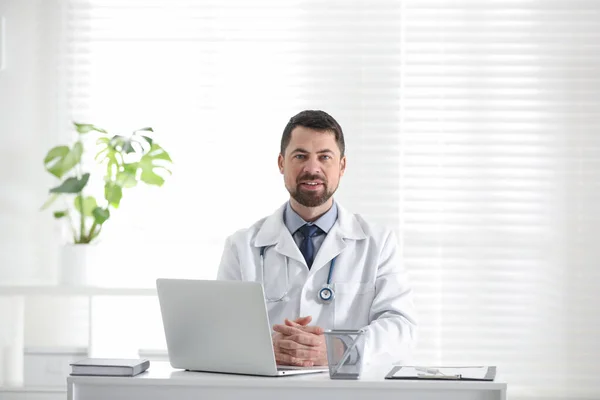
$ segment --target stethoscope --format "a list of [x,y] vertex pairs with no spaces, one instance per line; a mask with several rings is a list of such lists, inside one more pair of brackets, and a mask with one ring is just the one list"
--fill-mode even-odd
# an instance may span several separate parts
[[[330,264],[327,281],[319,291],[318,293],[318,297],[322,302],[327,303],[332,301],[335,297],[335,293],[332,288],[331,279],[337,257],[335,257],[331,260]],[[265,289],[265,297],[267,301],[272,302],[277,302],[282,301],[287,296],[289,289],[288,290],[289,282],[289,262],[286,256],[286,289],[284,293],[281,297],[275,299],[268,297]],[[264,286],[265,280],[264,255],[267,248],[273,246],[267,246],[265,247],[261,247],[260,252],[261,265],[262,273],[262,281]]]

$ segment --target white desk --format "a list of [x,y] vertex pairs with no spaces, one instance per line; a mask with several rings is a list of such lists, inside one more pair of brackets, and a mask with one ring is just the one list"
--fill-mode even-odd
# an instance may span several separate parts
[[231,399],[282,400],[332,399],[350,400],[375,398],[379,400],[393,399],[444,400],[505,400],[507,385],[502,382],[415,381],[385,380],[384,376],[392,367],[372,368],[364,372],[361,380],[330,380],[328,373],[281,377],[261,377],[193,372],[172,369],[167,362],[152,362],[148,371],[135,377],[102,377],[76,376],[67,378],[68,400],[102,400],[106,399],[121,400],[172,400],[210,399],[227,400]]

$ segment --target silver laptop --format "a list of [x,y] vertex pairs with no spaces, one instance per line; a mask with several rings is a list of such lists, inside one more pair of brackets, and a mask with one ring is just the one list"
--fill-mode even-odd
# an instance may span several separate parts
[[170,279],[158,278],[156,283],[170,364],[173,368],[199,371],[268,376],[283,376],[327,371],[327,367],[285,367],[276,365],[267,310],[264,298],[262,285],[258,282]]

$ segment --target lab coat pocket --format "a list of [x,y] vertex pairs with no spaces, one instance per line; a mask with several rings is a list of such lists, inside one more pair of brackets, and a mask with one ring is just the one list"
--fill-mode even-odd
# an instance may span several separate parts
[[334,301],[334,321],[335,329],[359,329],[369,324],[369,314],[373,299],[375,290],[374,284],[370,283],[354,282],[348,282],[346,283],[334,283],[335,298]]

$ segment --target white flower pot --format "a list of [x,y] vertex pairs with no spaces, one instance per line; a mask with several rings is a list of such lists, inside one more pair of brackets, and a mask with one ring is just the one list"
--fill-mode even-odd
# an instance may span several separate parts
[[91,284],[91,262],[94,245],[84,244],[67,244],[62,247],[60,254],[58,277],[58,281],[59,285],[72,286],[86,286]]

